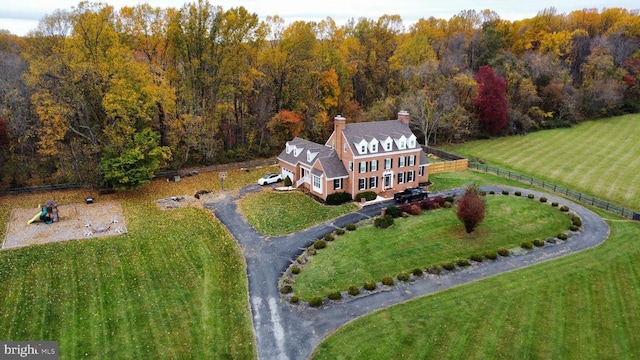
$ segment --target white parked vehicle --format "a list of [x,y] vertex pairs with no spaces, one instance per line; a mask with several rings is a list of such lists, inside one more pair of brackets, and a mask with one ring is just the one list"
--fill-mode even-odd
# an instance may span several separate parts
[[262,186],[264,185],[271,184],[282,181],[282,174],[277,174],[271,173],[264,176],[258,180],[258,184]]

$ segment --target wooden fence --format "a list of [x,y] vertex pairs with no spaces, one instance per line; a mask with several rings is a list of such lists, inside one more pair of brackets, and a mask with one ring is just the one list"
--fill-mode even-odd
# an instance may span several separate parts
[[439,173],[459,171],[468,169],[468,165],[469,163],[468,159],[459,156],[451,153],[446,152],[442,150],[426,146],[423,146],[423,150],[424,150],[426,154],[433,154],[446,161],[443,162],[435,162],[430,164],[428,168],[429,174],[434,174]]
[[439,173],[459,171],[468,169],[468,159],[460,159],[462,160],[457,160],[441,162],[430,163],[428,170],[428,174],[435,174]]

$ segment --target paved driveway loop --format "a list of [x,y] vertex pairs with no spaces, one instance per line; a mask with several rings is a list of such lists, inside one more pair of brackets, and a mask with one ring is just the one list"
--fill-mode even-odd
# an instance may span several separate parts
[[[548,194],[526,189],[510,188],[511,193],[519,189],[523,194],[533,193],[538,198],[545,195],[550,203],[555,201],[562,205],[566,205],[583,219],[583,230],[568,241],[545,247],[521,255],[478,264],[466,269],[438,276],[428,275],[422,280],[396,286],[393,290],[380,292],[350,300],[334,303],[317,308],[310,308],[306,305],[293,305],[281,300],[277,285],[279,279],[283,272],[299,254],[315,240],[349,223],[356,223],[364,219],[379,215],[382,207],[389,206],[392,202],[380,203],[366,206],[360,210],[297,233],[279,237],[266,237],[255,230],[237,211],[236,200],[250,192],[261,191],[257,185],[251,185],[242,189],[239,196],[224,196],[216,198],[214,202],[204,204],[206,208],[211,209],[239,243],[246,261],[250,302],[257,345],[258,358],[263,360],[280,359],[298,360],[307,358],[323,338],[348,321],[376,310],[418,297],[551,259],[598,245],[608,237],[609,229],[604,220],[591,211],[576,203]],[[487,192],[492,190],[499,194],[506,187],[481,187]],[[463,188],[442,193],[447,195],[462,194]]]

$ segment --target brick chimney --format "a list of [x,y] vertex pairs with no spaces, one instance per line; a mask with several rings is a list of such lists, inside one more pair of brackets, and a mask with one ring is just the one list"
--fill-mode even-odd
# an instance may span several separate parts
[[410,119],[410,115],[408,111],[403,110],[398,113],[398,119],[406,125],[409,125]]
[[338,153],[338,158],[342,159],[343,153],[343,137],[342,133],[346,127],[346,119],[341,115],[337,115],[334,119],[334,135],[333,133],[336,148],[335,148],[337,155]]

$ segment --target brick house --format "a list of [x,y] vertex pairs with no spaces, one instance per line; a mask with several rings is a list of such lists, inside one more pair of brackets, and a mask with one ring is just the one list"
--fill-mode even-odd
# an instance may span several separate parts
[[428,159],[408,125],[410,117],[406,111],[400,111],[396,120],[346,124],[346,118],[339,115],[334,120],[334,131],[324,145],[319,144],[297,137],[287,142],[285,148],[277,158],[283,178],[290,177],[294,187],[307,187],[313,195],[325,200],[329,194],[337,192],[349,192],[353,197],[360,192],[369,190],[378,193],[389,191],[400,191],[410,187],[415,187],[428,182]]

